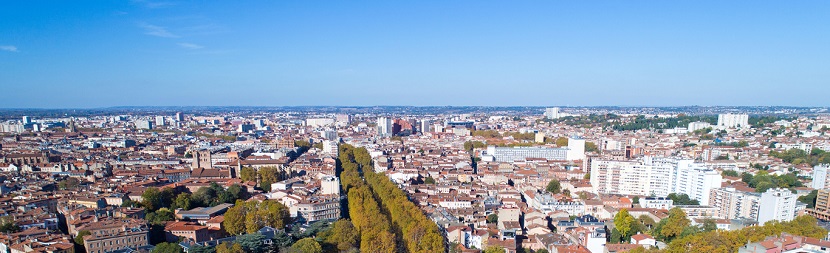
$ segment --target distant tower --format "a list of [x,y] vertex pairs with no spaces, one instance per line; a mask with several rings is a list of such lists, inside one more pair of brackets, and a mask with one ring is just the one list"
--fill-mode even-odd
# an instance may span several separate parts
[[32,121],[30,117],[31,116],[23,116],[22,118],[23,124],[28,124],[32,123]]
[[393,125],[392,118],[380,117],[377,120],[377,132],[379,136],[388,136],[392,135]]
[[213,168],[211,159],[211,152],[208,150],[201,150],[197,151],[194,151],[193,157],[192,168],[200,168],[211,169]]
[[560,108],[556,107],[552,107],[554,108],[546,108],[546,110],[544,116],[548,119],[556,119],[560,118]]
[[184,117],[182,113],[181,112],[177,112],[175,115],[175,120],[179,122],[180,122],[184,121]]

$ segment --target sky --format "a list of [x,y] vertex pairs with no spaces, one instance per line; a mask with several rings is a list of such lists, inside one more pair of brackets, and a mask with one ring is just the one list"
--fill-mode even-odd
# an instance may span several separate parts
[[483,1],[160,1],[32,1],[5,1],[0,9],[0,108],[93,108],[117,106],[363,106],[388,105],[435,106],[457,105],[508,106],[626,106],[743,105],[830,106],[830,1]]

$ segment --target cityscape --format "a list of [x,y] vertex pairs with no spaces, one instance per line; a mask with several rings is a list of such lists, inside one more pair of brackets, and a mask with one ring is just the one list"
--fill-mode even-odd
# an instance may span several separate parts
[[589,1],[205,1],[169,0],[60,1],[4,1],[0,19],[0,253],[683,253],[830,253],[830,32],[830,2],[824,1]]

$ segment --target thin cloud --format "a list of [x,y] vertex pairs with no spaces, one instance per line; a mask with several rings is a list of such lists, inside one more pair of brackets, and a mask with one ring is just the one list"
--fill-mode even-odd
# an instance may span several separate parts
[[175,34],[174,34],[163,27],[157,26],[142,22],[138,24],[139,27],[145,30],[145,34],[153,36],[169,38],[177,38],[181,37]]
[[16,46],[8,45],[2,45],[1,47],[0,45],[0,50],[4,51],[13,52],[18,52],[18,48]]
[[191,43],[178,43],[178,45],[184,48],[193,50],[205,48],[203,46]]

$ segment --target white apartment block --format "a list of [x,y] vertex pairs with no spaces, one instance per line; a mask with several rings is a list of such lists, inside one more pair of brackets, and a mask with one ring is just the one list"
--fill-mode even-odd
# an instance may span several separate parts
[[714,207],[718,207],[717,216],[727,219],[745,219],[758,220],[758,215],[760,207],[760,202],[761,194],[752,192],[747,192],[739,191],[731,187],[725,188],[716,188],[711,190],[709,204]]
[[750,127],[748,122],[748,118],[749,118],[747,114],[728,114],[718,114],[718,127],[729,128],[746,128]]
[[673,200],[665,197],[651,197],[647,198],[643,198],[639,199],[639,206],[643,208],[652,208],[669,210],[670,209],[674,206],[673,204]]
[[393,123],[391,118],[384,117],[381,117],[377,118],[377,134],[380,136],[390,136],[392,135],[393,127]]
[[707,128],[712,127],[712,125],[706,122],[692,122],[688,124],[688,132],[693,132],[698,130]]
[[568,147],[560,148],[536,147],[501,147],[489,146],[482,156],[482,161],[490,161],[511,162],[519,160],[524,160],[528,158],[542,158],[550,160],[570,161],[581,160],[585,160],[585,140],[578,137],[568,137]]
[[560,108],[556,107],[552,107],[554,108],[546,108],[544,115],[547,119],[557,119],[561,117],[560,112]]
[[331,118],[309,118],[307,119],[306,120],[306,126],[315,127],[319,127],[328,126],[334,124],[335,120]]
[[790,221],[794,219],[796,211],[796,204],[797,196],[795,195],[787,189],[777,188],[772,188],[761,194],[759,215],[758,216],[758,220],[759,224],[763,224],[768,221],[775,220],[783,222],[786,221]]
[[703,205],[707,205],[709,200],[709,193],[711,189],[720,187],[721,179],[720,173],[687,159],[657,158],[647,157],[640,161],[592,161],[591,168],[591,183],[595,192],[606,194],[617,194],[664,197],[671,193],[686,194],[697,200]]
[[829,177],[828,176],[828,170],[830,170],[830,165],[824,164],[825,165],[820,165],[813,168],[812,180],[811,187],[814,189],[824,189],[828,186],[830,186],[830,182],[828,182]]

